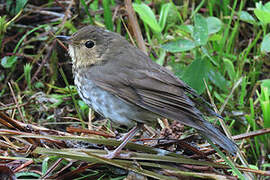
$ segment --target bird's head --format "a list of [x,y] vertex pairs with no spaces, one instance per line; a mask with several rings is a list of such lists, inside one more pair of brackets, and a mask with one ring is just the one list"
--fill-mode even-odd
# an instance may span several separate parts
[[78,68],[82,67],[86,67],[95,64],[103,62],[105,58],[104,57],[108,52],[114,44],[118,43],[115,41],[123,38],[121,36],[117,34],[102,28],[95,26],[89,25],[79,30],[71,36],[57,36],[57,38],[64,42],[66,42],[69,46],[69,53],[72,59],[73,65]]

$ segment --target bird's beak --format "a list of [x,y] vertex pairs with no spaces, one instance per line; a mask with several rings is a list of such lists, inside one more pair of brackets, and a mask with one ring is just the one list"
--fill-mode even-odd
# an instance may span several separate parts
[[56,36],[56,38],[65,43],[69,43],[67,44],[71,43],[71,37],[70,36],[66,36],[58,35],[60,36]]

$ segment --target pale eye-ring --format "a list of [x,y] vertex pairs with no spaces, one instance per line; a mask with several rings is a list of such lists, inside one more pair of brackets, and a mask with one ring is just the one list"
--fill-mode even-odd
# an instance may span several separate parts
[[87,48],[91,48],[95,46],[95,42],[91,40],[89,40],[85,42],[85,47]]

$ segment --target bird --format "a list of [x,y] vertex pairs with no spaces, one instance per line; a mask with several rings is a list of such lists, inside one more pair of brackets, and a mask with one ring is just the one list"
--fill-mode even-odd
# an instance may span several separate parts
[[202,99],[196,92],[183,81],[174,75],[171,71],[155,62],[148,56],[138,48],[127,41],[124,37],[119,34],[94,25],[89,25],[80,29],[70,36],[57,36],[58,40],[68,43],[68,51],[72,61],[72,68],[74,77],[74,81],[79,95],[84,102],[98,113],[118,125],[123,125],[132,129],[122,138],[123,142],[114,150],[103,157],[111,159],[120,155],[121,151],[130,139],[134,137],[144,124],[153,125],[157,123],[157,118],[165,118],[178,121],[187,126],[194,128],[201,134],[209,139],[233,155],[237,153],[237,145],[220,131],[216,127],[206,120],[203,113],[198,109],[195,99],[199,97]]

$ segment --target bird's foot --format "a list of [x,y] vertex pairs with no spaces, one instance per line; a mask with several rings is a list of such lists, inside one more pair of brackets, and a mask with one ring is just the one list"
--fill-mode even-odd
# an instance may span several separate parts
[[135,135],[142,125],[140,125],[142,124],[138,125],[133,128],[124,136],[123,135],[123,139],[121,138],[122,142],[123,141],[115,150],[111,152],[105,147],[105,150],[109,153],[106,155],[102,157],[104,157],[108,159],[112,159],[116,157],[126,158],[130,156],[129,154],[127,155],[125,154],[124,156],[120,154],[121,151],[131,138],[135,136]]
[[131,157],[131,153],[127,153],[121,154],[120,151],[115,150],[113,151],[109,151],[106,147],[104,148],[107,153],[108,154],[101,156],[107,159],[112,159],[116,157],[122,158],[127,159],[125,158],[129,158]]
[[107,153],[108,154],[101,156],[108,159],[112,159],[116,157],[121,153],[116,151],[117,150],[111,151],[109,151],[105,146],[104,148]]

